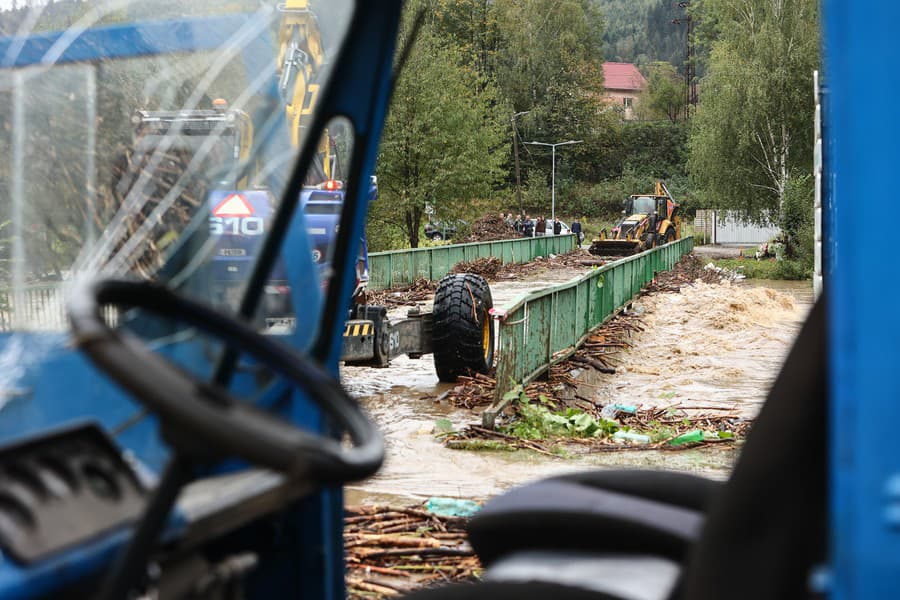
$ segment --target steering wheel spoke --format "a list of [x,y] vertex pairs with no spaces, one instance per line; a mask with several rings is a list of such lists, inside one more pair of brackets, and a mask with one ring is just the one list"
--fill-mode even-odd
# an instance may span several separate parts
[[[360,479],[375,473],[384,457],[383,439],[377,428],[331,374],[315,362],[245,324],[151,282],[106,280],[84,286],[74,293],[68,307],[76,346],[98,367],[146,407],[159,416],[167,439],[177,450],[207,461],[233,457],[294,477],[332,485]],[[349,446],[326,434],[304,430],[260,408],[239,399],[219,383],[202,380],[157,353],[126,329],[112,329],[102,317],[102,306],[138,309],[188,325],[234,350],[250,356],[293,386],[353,441]]]

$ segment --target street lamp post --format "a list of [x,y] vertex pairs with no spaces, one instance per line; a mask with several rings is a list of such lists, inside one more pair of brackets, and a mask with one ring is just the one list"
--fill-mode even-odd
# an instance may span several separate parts
[[546,143],[533,141],[524,143],[532,145],[548,146],[552,148],[552,172],[551,195],[552,199],[551,210],[551,220],[555,222],[555,154],[557,146],[569,145],[582,143],[584,140],[570,141],[555,143]]

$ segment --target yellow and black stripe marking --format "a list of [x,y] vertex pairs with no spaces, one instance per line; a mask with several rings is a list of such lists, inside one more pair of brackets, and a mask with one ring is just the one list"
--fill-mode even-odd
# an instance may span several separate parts
[[374,333],[374,325],[369,321],[347,321],[343,335],[345,337],[352,337],[367,336]]

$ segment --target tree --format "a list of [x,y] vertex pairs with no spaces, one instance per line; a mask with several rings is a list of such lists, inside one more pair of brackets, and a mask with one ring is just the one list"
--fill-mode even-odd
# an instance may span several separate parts
[[[494,0],[500,40],[497,52],[496,78],[498,87],[512,106],[511,112],[530,111],[528,115],[518,120],[517,125],[523,139],[550,142],[581,138],[585,143],[566,150],[557,163],[558,173],[571,173],[580,177],[593,176],[594,138],[605,137],[605,118],[598,109],[603,94],[602,57],[603,18],[592,1],[586,0]],[[531,176],[527,173],[536,161],[550,172],[550,158],[532,153],[525,164],[525,180]],[[569,170],[566,164],[574,166],[576,170]]]
[[559,90],[567,90],[571,93],[602,93],[602,42],[603,24],[601,14],[586,0],[496,0],[497,21],[500,25],[501,44],[498,53],[497,82],[516,111],[529,110],[544,106],[551,107],[559,103]]
[[377,168],[380,198],[372,214],[375,219],[403,229],[411,247],[418,247],[420,226],[427,209],[433,209],[439,218],[457,217],[462,204],[469,199],[488,196],[502,175],[501,165],[504,160],[508,133],[508,109],[498,102],[494,86],[463,65],[458,51],[443,44],[427,24],[422,29],[396,86],[382,140]]
[[604,14],[607,23],[604,33],[604,53],[608,60],[634,63],[641,66],[649,60],[664,60],[681,68],[685,57],[685,42],[686,28],[672,23],[673,18],[683,16],[684,12],[674,0],[593,0]]
[[494,8],[492,0],[430,0],[429,10],[436,33],[445,41],[458,48],[464,64],[475,69],[484,81],[494,81],[499,37],[499,25],[497,21],[497,12]]
[[812,170],[813,118],[812,73],[819,65],[819,12],[817,0],[703,0],[699,14],[710,49],[707,75],[701,82],[701,95],[690,140],[689,170],[700,195],[707,205],[740,210],[746,217],[759,221],[767,217],[779,219],[791,180]]
[[654,119],[667,119],[673,123],[678,122],[679,118],[684,116],[687,97],[687,87],[683,79],[672,64],[665,62],[653,62],[648,65],[648,86],[640,105],[641,112],[645,112],[647,117]]

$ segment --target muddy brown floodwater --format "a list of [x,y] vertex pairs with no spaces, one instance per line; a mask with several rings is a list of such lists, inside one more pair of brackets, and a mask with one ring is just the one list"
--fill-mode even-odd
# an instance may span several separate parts
[[[810,282],[752,282],[717,285],[694,284],[675,294],[656,294],[642,297],[632,306],[646,324],[645,331],[634,336],[616,374],[592,377],[595,401],[653,406],[674,404],[736,410],[748,417],[755,416],[812,302]],[[675,469],[723,480],[728,475],[739,450],[734,445],[706,447],[682,451],[634,451],[582,453],[562,459],[523,451],[510,452],[450,450],[434,438],[434,421],[448,418],[456,429],[480,421],[480,414],[436,401],[451,385],[438,382],[430,357],[414,360],[401,356],[388,369],[342,368],[342,379],[351,393],[358,397],[386,435],[387,462],[377,476],[347,490],[347,504],[398,501],[419,501],[434,495],[483,499],[530,480],[591,468],[632,467]],[[579,271],[570,269],[535,274],[530,280],[492,283],[495,306],[510,305],[519,295],[571,279]]]

